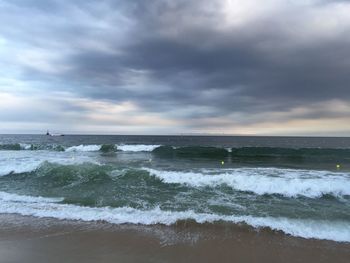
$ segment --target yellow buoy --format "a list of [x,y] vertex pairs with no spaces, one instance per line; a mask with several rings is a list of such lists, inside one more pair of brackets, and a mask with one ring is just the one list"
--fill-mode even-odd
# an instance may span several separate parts
[[221,161],[221,164],[224,165],[224,161]]

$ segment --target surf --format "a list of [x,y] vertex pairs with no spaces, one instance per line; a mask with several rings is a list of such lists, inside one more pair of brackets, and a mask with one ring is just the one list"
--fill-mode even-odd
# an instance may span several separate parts
[[108,207],[93,208],[61,203],[59,198],[49,198],[22,196],[0,192],[0,213],[13,213],[27,216],[44,217],[49,217],[64,220],[103,221],[114,224],[132,224],[153,225],[157,224],[170,225],[175,225],[178,221],[189,220],[193,220],[199,224],[208,223],[226,222],[236,224],[240,224],[244,223],[257,229],[262,228],[269,228],[273,230],[281,231],[287,234],[298,237],[332,240],[340,242],[350,242],[350,227],[348,223],[343,221],[331,222],[320,220],[306,220],[283,218],[244,216],[229,215],[229,216],[205,213],[198,213],[192,210],[182,211],[171,211],[163,210],[158,207],[148,210],[143,210],[127,207],[112,208]]

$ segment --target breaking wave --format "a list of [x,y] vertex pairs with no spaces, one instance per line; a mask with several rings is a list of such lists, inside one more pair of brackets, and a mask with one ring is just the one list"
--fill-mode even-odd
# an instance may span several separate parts
[[[145,167],[141,169],[123,169],[122,175],[126,171],[130,171],[135,176],[143,177],[147,175],[158,178],[162,183],[169,184],[181,184],[193,187],[208,187],[213,188],[221,186],[227,186],[237,191],[249,192],[259,195],[279,195],[296,198],[297,197],[318,198],[328,195],[339,198],[350,196],[350,173],[323,171],[293,169],[271,168],[244,168],[222,169],[203,169],[192,171],[175,171],[159,170]],[[106,169],[110,171],[112,175],[120,174],[120,170],[107,165],[103,165],[84,156],[78,156],[73,159],[69,157],[47,156],[36,156],[36,158],[23,158],[20,160],[11,160],[4,162],[0,162],[0,176],[7,175],[13,173],[17,174],[36,171],[41,172],[39,169],[46,173],[53,172],[49,169],[61,169],[66,178],[70,173],[75,174],[79,169],[86,173],[98,174],[106,172]],[[93,165],[93,170],[84,170],[83,167],[90,167]],[[85,162],[86,166],[82,166]]]
[[0,156],[0,176],[16,173],[21,173],[30,172],[34,171],[39,168],[42,164],[50,162],[62,165],[77,164],[81,164],[87,162],[98,164],[100,164],[95,160],[88,156],[76,155],[72,156],[70,155],[60,154],[52,152],[38,152],[34,155],[24,151],[19,153],[7,153],[6,156]]
[[117,149],[121,151],[130,152],[150,152],[157,148],[158,147],[160,147],[160,145],[153,145],[135,144],[127,144],[123,145],[117,145]]
[[64,150],[67,152],[91,152],[98,151],[100,150],[102,145],[81,145],[77,146],[71,146]]
[[37,144],[33,144],[17,143],[15,144],[0,144],[0,150],[14,151],[27,150],[35,151],[36,150],[61,151],[72,152],[80,152],[113,151],[137,152],[151,152],[158,147],[161,145],[130,144],[122,144],[116,145],[118,144],[86,145],[78,145],[66,147],[61,145],[53,144],[42,144],[44,145]]
[[124,144],[118,145],[108,144],[104,144],[102,145],[85,145],[73,146],[66,149],[65,151],[69,152],[72,151],[82,152],[107,151],[115,151],[134,152],[150,152],[152,151],[156,148],[160,146],[161,145],[154,145],[134,144]]
[[55,151],[78,152],[95,152],[99,151],[104,152],[114,152],[118,151],[129,152],[150,152],[157,157],[168,158],[172,158],[176,157],[183,158],[223,158],[230,157],[236,159],[248,160],[261,159],[300,161],[301,160],[330,160],[335,161],[346,160],[346,161],[350,160],[350,149],[304,148],[291,148],[269,147],[252,147],[226,148],[203,146],[183,146],[179,147],[159,145],[135,144],[101,144],[65,146],[56,144],[35,144],[18,143],[14,144],[0,144],[0,150],[15,151],[27,150],[28,151],[40,150]]
[[200,173],[196,172],[186,172],[164,171],[145,168],[150,174],[160,178],[163,182],[170,183],[186,184],[191,186],[200,187],[207,186],[212,187],[224,184],[240,191],[252,192],[259,195],[272,194],[277,194],[289,197],[305,196],[311,198],[317,198],[326,195],[331,195],[337,197],[346,196],[350,195],[350,174],[344,173],[336,173],[325,171],[301,170],[270,168],[240,168],[223,171],[212,172],[205,170]]
[[158,207],[147,210],[142,210],[129,207],[109,208],[111,207],[86,207],[75,205],[58,203],[62,200],[59,198],[46,198],[12,194],[0,192],[0,213],[14,213],[28,216],[43,217],[49,217],[64,220],[103,221],[115,224],[136,224],[151,225],[158,224],[171,225],[181,220],[193,220],[199,223],[213,223],[221,221],[237,224],[244,223],[256,228],[269,228],[273,230],[283,231],[284,233],[299,237],[332,240],[340,242],[350,242],[350,226],[348,222],[340,221],[332,221],[304,219],[294,219],[281,217],[277,218],[273,217],[264,217],[225,215],[205,213],[197,213],[192,210],[180,211],[171,211],[163,210]]

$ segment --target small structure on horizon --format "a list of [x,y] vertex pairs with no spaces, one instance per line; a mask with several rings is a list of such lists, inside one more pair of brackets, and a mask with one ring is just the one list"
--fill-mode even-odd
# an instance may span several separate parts
[[58,134],[52,133],[50,133],[48,129],[46,135],[47,136],[64,136],[64,134],[60,134],[56,133]]

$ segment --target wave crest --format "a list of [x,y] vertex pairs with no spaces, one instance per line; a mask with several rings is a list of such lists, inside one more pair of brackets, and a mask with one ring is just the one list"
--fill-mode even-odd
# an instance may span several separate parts
[[258,195],[273,194],[277,194],[289,197],[295,197],[302,196],[312,198],[318,198],[324,195],[331,195],[337,197],[346,196],[350,196],[350,175],[345,173],[335,173],[324,171],[300,170],[272,168],[241,168],[226,170],[219,170],[214,173],[207,170],[200,172],[187,172],[165,171],[143,168],[151,174],[159,178],[166,183],[172,183],[185,184],[196,187],[202,187],[204,186],[213,187],[221,185],[226,185],[240,191],[252,192]]
[[198,158],[224,158],[229,156],[229,152],[227,149],[214,147],[195,146],[181,147],[161,146],[156,148],[151,152],[154,154],[160,157],[177,157]]
[[120,144],[122,145],[117,145],[117,149],[121,151],[130,152],[150,152],[157,148],[158,147],[160,147],[160,145],[154,145],[136,144]]
[[98,151],[100,150],[102,145],[80,145],[76,146],[71,146],[64,150],[67,152],[91,152]]
[[284,233],[300,237],[332,240],[342,242],[350,242],[350,226],[348,222],[340,221],[332,222],[321,220],[279,218],[269,217],[264,217],[225,215],[202,213],[197,213],[191,210],[183,211],[171,211],[163,210],[158,207],[148,210],[141,210],[129,207],[110,208],[108,207],[85,207],[74,205],[57,203],[61,199],[57,198],[49,198],[25,196],[11,194],[0,192],[0,213],[14,213],[29,216],[44,217],[48,217],[66,220],[99,221],[104,221],[115,224],[123,224],[128,223],[135,224],[152,225],[157,224],[172,225],[179,221],[188,220],[193,220],[199,223],[212,223],[220,221],[235,223],[245,223],[256,228],[267,227],[273,230],[283,231]]

